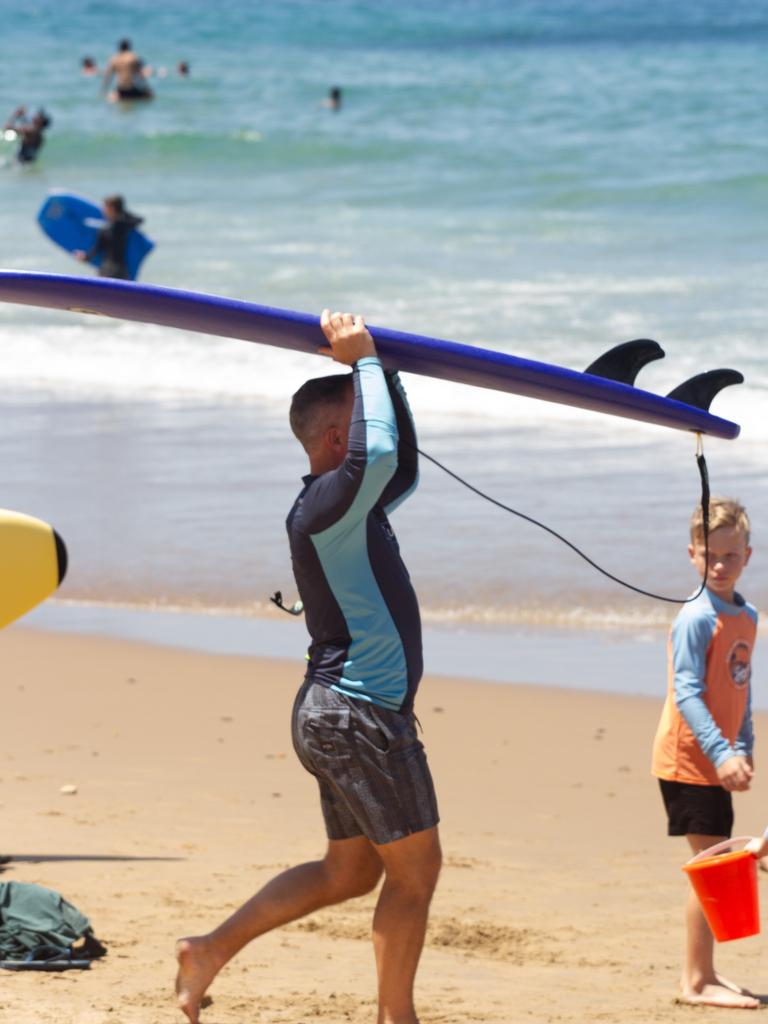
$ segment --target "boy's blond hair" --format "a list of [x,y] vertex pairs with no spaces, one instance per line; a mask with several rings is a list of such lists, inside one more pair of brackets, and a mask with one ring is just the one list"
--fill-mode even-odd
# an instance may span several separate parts
[[[743,531],[746,543],[750,542],[750,522],[745,508],[738,500],[724,497],[711,497],[709,504],[709,533],[720,527],[735,527]],[[690,520],[690,528],[691,540],[694,544],[703,541],[704,535],[702,505],[697,505]]]

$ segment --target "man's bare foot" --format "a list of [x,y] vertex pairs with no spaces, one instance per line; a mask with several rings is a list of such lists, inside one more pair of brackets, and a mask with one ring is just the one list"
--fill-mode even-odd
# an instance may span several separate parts
[[191,1024],[199,1024],[199,1011],[211,1003],[211,999],[204,994],[222,965],[212,955],[206,938],[202,937],[180,939],[176,945],[176,955],[179,966],[175,986],[179,1007],[187,1016]]
[[730,988],[718,983],[703,985],[699,991],[692,990],[684,991],[675,999],[679,1003],[694,1005],[705,1005],[726,1008],[733,1008],[756,1009],[760,1007],[760,1000],[735,988]]

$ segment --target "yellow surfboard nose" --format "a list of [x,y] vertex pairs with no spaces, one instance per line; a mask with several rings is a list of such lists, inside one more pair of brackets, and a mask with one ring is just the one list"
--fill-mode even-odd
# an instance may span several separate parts
[[51,595],[57,588],[65,576],[68,562],[67,551],[62,539],[50,525],[38,519],[21,513],[0,509],[0,629],[19,618]]

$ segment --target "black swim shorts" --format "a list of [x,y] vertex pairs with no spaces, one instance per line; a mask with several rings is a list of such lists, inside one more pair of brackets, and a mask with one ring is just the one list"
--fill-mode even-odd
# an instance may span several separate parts
[[680,836],[691,834],[730,838],[733,826],[734,816],[731,793],[717,785],[701,785],[678,782],[660,779],[659,782],[668,817],[668,836]]
[[117,91],[118,98],[121,100],[143,100],[151,98],[148,90],[135,86],[119,88],[118,86]]
[[303,766],[318,779],[323,814],[328,838],[336,840],[364,835],[377,845],[389,843],[437,825],[439,818],[434,788],[423,745],[418,738],[414,713],[401,714],[305,680],[295,700],[292,722],[294,748]]

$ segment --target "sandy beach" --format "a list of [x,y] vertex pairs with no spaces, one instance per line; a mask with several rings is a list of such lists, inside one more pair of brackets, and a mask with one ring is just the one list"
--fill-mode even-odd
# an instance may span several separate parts
[[[767,577],[761,560],[768,512],[766,132],[768,4],[578,0],[451,2],[206,4],[35,0],[32,17],[4,18],[5,108],[17,129],[0,132],[0,265],[15,273],[95,277],[98,270],[41,230],[38,215],[52,190],[95,202],[120,194],[155,246],[140,267],[139,283],[317,316],[324,307],[361,313],[369,324],[580,372],[629,339],[655,339],[667,355],[637,369],[637,388],[660,397],[715,367],[733,367],[745,381],[714,396],[711,413],[741,426],[739,439],[705,438],[712,493],[739,497],[753,519],[755,554],[743,592],[763,615],[753,668],[757,769],[753,791],[736,796],[736,835],[768,825]],[[288,400],[308,377],[341,371],[313,353],[204,334],[202,317],[180,329],[97,315],[91,304],[46,308],[57,286],[48,279],[34,304],[0,301],[2,506],[49,522],[67,543],[70,569],[55,597],[0,634],[0,856],[0,882],[34,882],[57,890],[90,918],[109,955],[82,973],[0,972],[0,1024],[186,1024],[173,995],[175,939],[209,930],[283,868],[322,856],[326,843],[315,783],[294,758],[289,713],[303,673],[307,623],[275,609],[270,595],[297,596],[285,526],[307,463],[288,426]],[[637,398],[616,388],[616,417],[546,401],[407,371],[403,376],[422,451],[420,487],[392,522],[419,601],[426,669],[416,708],[437,789],[445,860],[416,989],[421,1024],[638,1024],[733,1021],[735,1013],[675,1004],[684,943],[686,842],[671,839],[649,760],[665,687],[665,634],[679,604],[699,583],[687,555],[689,516],[701,493],[694,435],[625,418]],[[376,1024],[371,895],[258,939],[217,977],[201,1024]],[[106,102],[102,73],[124,37],[150,76],[153,102]],[[768,998],[768,938],[757,936],[718,949],[720,971]],[[20,107],[51,119],[35,160],[20,160]],[[335,86],[345,98],[337,110],[324,102]],[[101,74],[80,74],[87,54]]]
[[[182,1020],[172,997],[174,937],[206,930],[284,866],[320,855],[324,840],[313,780],[296,763],[289,743],[289,711],[302,668],[301,663],[197,654],[110,639],[47,634],[16,626],[2,634],[4,738],[0,758],[1,851],[15,857],[1,879],[34,882],[59,890],[88,916],[110,954],[86,973],[0,975],[0,1023],[10,1024],[163,1024]],[[683,843],[665,838],[661,802],[648,771],[649,749],[660,705],[653,699],[426,677],[417,706],[441,805],[445,868],[437,893],[418,988],[422,1024],[615,1021],[686,1021],[702,1012],[673,1004],[682,943]],[[314,916],[253,943],[217,979],[203,1024],[343,1022],[370,1024],[374,1019],[374,968],[368,936],[373,896]],[[719,947],[720,969],[759,992],[768,992],[764,938],[758,937]],[[737,834],[759,829],[766,819],[766,785],[759,774],[755,789],[737,800]],[[756,719],[757,755],[768,742],[768,715]],[[733,1011],[708,1010],[707,1020],[733,1019]]]

